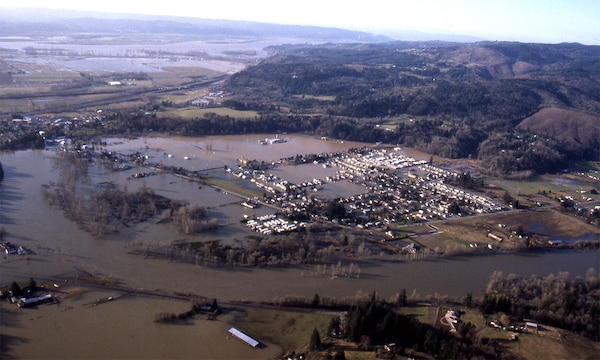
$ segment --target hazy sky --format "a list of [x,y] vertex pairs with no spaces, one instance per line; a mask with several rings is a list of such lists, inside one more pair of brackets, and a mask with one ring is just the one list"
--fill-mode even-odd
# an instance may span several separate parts
[[100,11],[107,12],[166,15],[218,19],[243,20],[285,24],[312,25],[371,31],[388,30],[411,30],[431,33],[467,35],[493,40],[554,43],[563,42],[579,42],[585,44],[600,44],[600,0],[385,0],[308,0],[296,1],[274,0],[191,0],[146,1],[112,0],[89,1],[81,0],[18,0],[2,6],[51,8]]

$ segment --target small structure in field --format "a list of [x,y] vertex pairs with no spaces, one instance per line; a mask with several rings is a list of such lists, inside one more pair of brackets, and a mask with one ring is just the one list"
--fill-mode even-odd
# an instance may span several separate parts
[[249,345],[255,348],[260,344],[260,342],[239,330],[233,327],[228,330],[228,331],[231,335],[235,337]]
[[528,321],[525,325],[527,330],[533,330],[538,331],[539,329],[539,327],[537,323]]
[[497,240],[495,241],[502,242],[503,240],[503,238],[490,232],[487,236],[492,239]]

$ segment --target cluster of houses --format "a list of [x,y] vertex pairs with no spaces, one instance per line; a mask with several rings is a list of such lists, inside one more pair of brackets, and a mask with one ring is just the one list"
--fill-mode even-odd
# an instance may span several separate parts
[[211,106],[218,103],[220,98],[223,98],[225,95],[224,91],[218,91],[216,92],[212,92],[205,96],[200,97],[191,101],[192,106],[205,107]]
[[280,233],[296,231],[299,227],[300,228],[306,227],[306,223],[296,221],[292,222],[278,217],[274,214],[267,215],[261,216],[254,219],[249,219],[246,221],[246,225],[253,230],[265,235],[268,235],[274,233]]
[[389,223],[393,221],[420,221],[434,219],[444,219],[449,217],[501,211],[505,209],[504,206],[484,196],[468,192],[446,184],[445,179],[459,176],[459,174],[430,165],[423,161],[418,161],[404,155],[397,148],[392,151],[378,150],[366,155],[346,155],[333,160],[332,163],[339,168],[336,179],[343,179],[364,185],[367,190],[364,194],[342,199],[350,211],[370,220],[366,224]]
[[52,293],[48,292],[40,295],[36,294],[38,289],[28,286],[21,289],[15,290],[15,291],[4,288],[0,289],[0,298],[6,298],[10,303],[15,304],[20,308],[34,307],[41,304],[50,303],[56,303],[57,299]]
[[455,333],[457,331],[456,326],[460,321],[460,318],[463,312],[450,309],[446,312],[446,314],[441,319],[442,324],[446,325],[450,327],[450,331],[451,333]]
[[[426,175],[417,179],[417,180],[424,192],[426,192],[437,195],[435,200],[431,204],[439,210],[447,210],[449,200],[457,200],[465,204],[470,212],[475,213],[485,213],[496,212],[505,210],[505,206],[496,202],[485,196],[472,193],[463,190],[456,187],[450,186],[444,183],[444,179],[450,176],[454,177],[459,175],[454,173],[443,178],[435,177],[430,177],[428,172],[434,167],[427,165],[427,167],[420,166],[419,169],[424,170]],[[447,213],[436,213],[435,208],[430,211],[441,217],[446,217]]]
[[75,117],[66,119],[53,116],[20,116],[14,115],[9,119],[0,119],[0,147],[4,148],[19,147],[19,142],[23,139],[30,139],[30,134],[35,134],[50,147],[58,147],[64,144],[67,139],[63,138],[48,139],[46,135],[52,130],[59,129],[71,129],[90,124],[97,124],[104,126],[106,115],[101,112],[91,112],[87,113],[83,113]]
[[[524,323],[513,323],[507,325],[496,319],[495,319],[487,323],[490,327],[503,330],[515,332],[535,332],[539,331],[539,326],[536,322],[528,321]],[[516,336],[511,339],[516,340]]]
[[25,255],[29,253],[27,249],[26,249],[22,246],[17,246],[9,242],[3,242],[5,243],[0,243],[0,250],[4,251],[7,254],[14,254]]
[[343,224],[363,228],[382,228],[391,223],[399,222],[406,223],[501,211],[506,210],[504,206],[484,196],[473,193],[448,185],[444,181],[449,178],[459,176],[460,174],[433,166],[422,160],[416,160],[403,154],[399,148],[377,149],[355,154],[347,153],[328,156],[324,165],[336,168],[336,175],[326,177],[325,181],[315,179],[298,184],[291,183],[276,176],[262,171],[240,169],[235,175],[244,179],[248,179],[266,192],[265,201],[269,203],[279,205],[287,215],[308,212],[313,219],[332,220],[325,218],[320,214],[310,214],[310,209],[319,209],[322,202],[318,197],[309,195],[322,190],[324,182],[333,182],[343,180],[355,183],[366,187],[364,193],[339,199],[346,209],[346,218],[338,220]]
[[322,189],[323,180],[315,179],[298,184],[291,183],[272,174],[268,174],[263,171],[255,171],[241,170],[237,172],[233,172],[234,176],[244,179],[249,179],[256,186],[265,191],[265,202],[273,204],[278,204],[285,209],[290,209],[294,208],[300,210],[313,203],[314,199],[308,196],[310,193],[314,193]]
[[402,148],[396,147],[392,150],[384,149],[374,149],[358,158],[355,158],[355,164],[363,169],[373,166],[377,168],[400,169],[427,164],[427,161],[423,160],[416,160],[413,158],[403,155]]

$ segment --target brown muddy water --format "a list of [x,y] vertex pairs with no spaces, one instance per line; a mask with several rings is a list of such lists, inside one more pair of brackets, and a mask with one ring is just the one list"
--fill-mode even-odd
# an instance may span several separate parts
[[[582,275],[591,267],[598,267],[598,252],[543,252],[525,255],[503,254],[410,262],[395,258],[355,260],[361,267],[361,277],[357,279],[339,279],[332,281],[326,276],[312,276],[312,267],[270,270],[262,269],[224,270],[207,269],[187,264],[176,264],[161,260],[149,260],[126,254],[125,247],[130,241],[144,241],[164,244],[176,241],[216,239],[226,242],[237,236],[241,239],[251,231],[239,223],[244,213],[254,212],[260,215],[273,211],[266,207],[250,210],[239,206],[240,198],[205,186],[199,189],[197,184],[169,175],[158,175],[136,180],[125,180],[135,169],[122,172],[90,171],[94,182],[111,181],[126,183],[129,191],[144,185],[170,198],[208,205],[210,214],[226,226],[212,233],[189,237],[177,233],[171,227],[150,222],[122,229],[118,234],[103,238],[94,237],[79,229],[77,225],[64,218],[61,212],[49,207],[42,198],[41,185],[57,181],[61,174],[53,166],[54,151],[20,151],[1,155],[6,178],[0,186],[0,222],[8,234],[6,240],[32,250],[33,254],[26,256],[7,256],[0,259],[0,283],[5,284],[13,280],[37,276],[49,277],[72,272],[78,269],[119,279],[128,284],[138,284],[143,287],[176,290],[183,286],[209,297],[217,296],[232,299],[265,299],[289,293],[312,295],[316,292],[334,296],[354,295],[358,291],[379,291],[382,295],[395,293],[403,288],[425,294],[436,292],[460,297],[468,292],[480,293],[493,270],[542,275],[552,272],[568,271],[574,275]],[[283,157],[306,153],[308,148],[313,153],[340,151],[363,144],[326,141],[303,136],[287,136],[288,143],[260,146],[257,141],[263,135],[195,138],[148,138],[132,140],[110,140],[107,149],[124,153],[140,151],[152,157],[199,169],[226,165],[234,167],[237,158],[242,157],[277,161]],[[275,171],[279,177],[289,175],[296,180],[322,178],[330,169],[309,165],[281,167]],[[333,193],[363,192],[359,186],[337,183],[342,189],[332,189]],[[289,281],[290,276],[295,279],[301,277],[303,281]],[[163,153],[172,154],[171,158],[162,158]],[[182,160],[187,155],[191,160]]]
[[[93,182],[111,181],[126,183],[129,191],[144,185],[172,199],[185,199],[192,203],[210,204],[210,215],[219,219],[219,223],[227,225],[212,233],[193,237],[181,235],[168,226],[150,222],[123,229],[117,234],[102,238],[93,237],[65,218],[61,212],[49,207],[42,198],[41,185],[57,181],[62,174],[53,166],[54,151],[19,151],[0,155],[5,174],[4,180],[0,185],[0,225],[7,230],[6,240],[31,250],[29,255],[1,255],[0,260],[0,285],[9,285],[13,280],[52,279],[64,275],[75,275],[81,271],[117,280],[126,286],[138,289],[193,293],[221,300],[273,300],[284,295],[350,297],[360,292],[367,293],[375,291],[382,297],[388,297],[404,289],[410,294],[414,291],[421,295],[436,293],[460,298],[470,292],[477,296],[483,292],[492,272],[496,270],[528,276],[535,273],[540,276],[565,271],[573,275],[584,275],[589,268],[600,268],[599,252],[555,251],[521,254],[504,254],[409,261],[399,257],[375,257],[365,260],[354,260],[361,270],[359,278],[332,278],[328,275],[318,274],[316,267],[311,266],[277,269],[215,269],[129,255],[125,246],[133,241],[167,244],[176,241],[219,239],[225,242],[248,235],[250,230],[239,223],[242,215],[251,212],[261,215],[270,211],[264,207],[253,210],[241,208],[238,197],[177,178],[170,175],[157,175],[138,180],[126,180],[136,169],[120,172],[90,169]],[[199,170],[227,165],[234,168],[239,157],[269,161],[299,154],[341,151],[364,144],[325,141],[303,136],[284,136],[289,140],[284,144],[259,145],[258,140],[268,135],[193,138],[145,138],[133,140],[109,139],[106,149],[123,153],[141,151],[152,161]],[[42,307],[14,315],[18,321],[7,325],[3,315],[1,333],[25,339],[17,348],[18,357],[30,357],[31,346],[45,336],[43,331],[22,333],[5,330],[13,324],[16,329],[29,327],[21,324],[29,318],[33,326],[49,330],[53,315],[69,318],[69,311],[61,315]],[[294,181],[325,177],[332,169],[309,165],[300,167],[290,166],[277,169],[277,176],[288,176]],[[129,300],[126,307],[111,311],[109,317],[130,318],[136,323],[135,313],[144,306],[162,306],[159,301]],[[352,184],[326,187],[332,197],[364,191]],[[134,347],[153,338],[141,334],[131,340]],[[140,331],[125,326],[123,332],[116,327],[105,332],[119,334]],[[65,357],[95,357],[85,352],[71,353],[64,351]],[[150,323],[147,327],[161,343],[160,330]],[[216,351],[202,358],[228,358],[227,354]],[[195,324],[188,329],[200,333],[209,325]],[[114,357],[132,357],[121,348]],[[101,338],[108,344],[118,341],[108,335]],[[103,317],[87,311],[80,316]],[[179,329],[168,340],[177,342]],[[193,357],[194,348],[180,357]],[[116,342],[116,348],[127,347],[127,343]],[[67,326],[77,318],[56,325]],[[153,357],[168,357],[157,351]],[[218,329],[222,339],[225,326]],[[223,345],[214,343],[211,351]],[[152,307],[145,315],[157,310]]]

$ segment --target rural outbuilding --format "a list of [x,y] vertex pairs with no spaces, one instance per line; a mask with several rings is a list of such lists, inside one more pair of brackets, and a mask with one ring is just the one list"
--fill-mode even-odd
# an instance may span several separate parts
[[255,348],[259,345],[260,342],[258,340],[254,339],[248,335],[237,329],[233,327],[228,330],[228,331],[231,335],[241,340],[251,346]]

